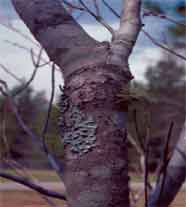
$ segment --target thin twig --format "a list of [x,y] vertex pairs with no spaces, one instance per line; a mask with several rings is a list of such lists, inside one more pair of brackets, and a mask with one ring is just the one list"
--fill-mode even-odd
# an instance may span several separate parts
[[143,156],[144,154],[143,150],[141,148],[135,140],[131,135],[131,133],[130,135],[128,132],[127,137],[129,141],[136,149],[136,150],[140,156]]
[[51,82],[52,89],[51,91],[51,95],[48,108],[47,114],[44,124],[41,134],[42,140],[43,148],[46,154],[47,152],[47,155],[49,151],[46,143],[46,135],[48,127],[50,116],[52,110],[52,106],[54,98],[55,92],[55,66],[54,63],[52,67]]
[[[41,57],[43,49],[41,48],[36,61],[34,58],[34,54],[32,48],[31,51],[31,56],[32,62],[34,66],[34,69],[32,74],[31,75],[30,79],[17,91],[15,92],[17,93],[13,94],[13,98],[14,97],[26,90],[30,85],[35,78],[37,72],[40,67],[43,67],[43,63],[42,65],[40,65]],[[48,63],[44,63],[44,66],[45,65],[50,63],[50,60]]]
[[168,154],[170,141],[171,139],[172,131],[174,126],[174,122],[171,122],[170,125],[168,132],[167,137],[165,144],[165,146],[163,152],[164,152],[163,155],[163,159],[162,157],[163,163],[163,169],[162,167],[163,172],[163,176],[161,186],[158,200],[160,200],[161,196],[162,195],[165,183],[165,181],[167,173],[167,168],[169,160]]
[[[6,123],[6,106],[7,105],[3,104],[3,113],[2,128],[2,137],[5,147],[6,152],[9,153],[10,151],[10,146],[9,145],[7,136],[6,131],[6,126],[7,128]],[[1,156],[1,152],[0,154]]]
[[152,43],[161,48],[164,50],[165,50],[170,53],[180,58],[185,61],[186,61],[186,57],[182,55],[167,47],[163,45],[158,42],[147,32],[146,32],[143,28],[142,31],[146,36],[149,40],[151,40]]
[[[36,184],[37,184],[38,181],[37,181],[35,177],[33,177],[31,173],[21,164],[18,162],[17,161],[8,159],[9,160],[5,159],[4,158],[4,162],[12,169],[16,171],[16,173],[22,177],[24,177],[24,178],[29,180]],[[42,194],[41,193],[41,197],[52,207],[59,207],[54,203],[55,202],[46,196]]]
[[12,25],[13,24],[8,24],[8,25],[1,22],[0,24],[6,28],[10,30],[15,33],[16,33],[22,37],[26,40],[30,41],[31,43],[38,47],[39,47],[41,46],[30,37],[27,35],[23,33]]
[[51,154],[46,143],[46,135],[48,127],[50,116],[52,110],[52,106],[54,98],[55,92],[55,64],[53,64],[52,67],[51,84],[52,87],[50,101],[49,100],[49,105],[46,118],[44,124],[41,134],[41,141],[42,147],[50,162],[53,168],[57,171],[58,175],[62,178],[61,173],[62,175],[62,170],[60,166],[60,164],[54,155]]
[[167,20],[172,23],[176,24],[180,26],[186,26],[186,24],[183,22],[176,21],[176,20],[170,17],[165,14],[160,13],[153,11],[149,9],[143,9],[144,13],[143,16],[155,16],[165,20]]
[[62,2],[68,6],[73,9],[76,9],[81,11],[85,11],[85,9],[84,8],[74,4],[65,0],[62,0]]
[[8,74],[13,78],[20,83],[23,83],[22,79],[21,79],[18,77],[8,69],[5,65],[0,63],[0,67]]
[[29,180],[22,177],[17,176],[9,174],[10,173],[1,172],[0,170],[0,177],[8,179],[20,184],[21,184],[38,192],[39,193],[43,194],[43,195],[58,199],[63,200],[67,200],[65,195],[63,195],[59,193],[42,187],[41,186],[34,183]]
[[143,136],[142,138],[138,127],[137,118],[137,114],[136,110],[133,111],[134,123],[135,129],[137,136],[138,141],[142,150],[143,150],[144,153],[145,151],[145,147],[143,141]]
[[146,118],[145,116],[146,122],[146,136],[145,141],[146,139],[146,145],[145,160],[145,173],[144,177],[145,191],[145,207],[148,207],[148,190],[151,189],[152,189],[151,183],[148,181],[149,171],[149,163],[150,147],[149,139],[150,137],[150,119],[149,114],[146,114]]
[[[158,42],[147,32],[143,29],[142,30],[142,31],[149,40],[155,45],[159,47],[164,50],[165,50],[171,54],[172,54],[180,58],[185,61],[186,61],[186,57],[176,52],[168,47],[167,47],[162,44]],[[108,3],[104,0],[102,0],[106,7],[118,18],[120,18],[120,16]],[[173,22],[177,24],[181,24],[184,25],[181,23],[176,22],[178,21],[173,21],[173,19],[167,18],[168,20]],[[160,17],[164,18],[163,16]]]
[[113,28],[107,23],[105,21],[102,16],[98,16],[87,7],[85,3],[81,0],[79,0],[80,3],[92,17],[93,17],[101,24],[111,33],[113,38],[114,38],[115,34],[115,32]]
[[148,166],[149,156],[149,145],[148,142],[146,146],[145,161],[145,172],[144,179],[145,193],[145,207],[148,207],[148,180],[149,170]]
[[[18,43],[7,40],[4,41],[4,42],[14,47],[16,47],[25,51],[30,54],[30,48],[27,47]],[[48,60],[44,59],[46,58],[41,57],[41,61],[46,64],[48,63]],[[33,51],[35,50],[32,50],[33,54],[33,56],[37,58],[39,56]]]
[[101,15],[101,14],[99,6],[97,0],[93,0],[94,5],[96,12],[96,14],[99,18]]
[[[36,136],[34,132],[26,125],[18,111],[18,110],[11,95],[10,94],[8,87],[5,81],[1,80],[0,79],[0,83],[4,86],[4,90],[1,86],[0,89],[0,91],[4,96],[8,98],[10,105],[10,107],[16,118],[18,122],[21,127],[30,138],[32,138],[33,141],[36,142],[40,141],[39,147],[41,148],[44,153],[46,151],[43,149],[42,138]],[[56,159],[51,153],[47,152],[47,157],[49,162],[53,168],[57,173],[62,180],[62,170],[59,163],[58,163]]]
[[118,18],[120,18],[120,16],[117,12],[117,11],[112,8],[105,0],[102,0],[102,1],[107,8]]

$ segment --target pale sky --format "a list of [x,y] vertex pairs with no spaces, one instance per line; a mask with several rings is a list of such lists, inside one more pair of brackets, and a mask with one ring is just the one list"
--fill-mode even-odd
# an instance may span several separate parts
[[[30,42],[14,32],[0,25],[0,62],[7,67],[20,78],[30,79],[29,78],[34,68],[31,60],[31,56],[29,52],[11,45],[9,42],[16,43],[25,47],[29,49],[34,48],[38,53],[38,49]],[[136,79],[137,80],[144,81],[143,74],[147,66],[155,64],[157,60],[161,58],[161,54],[160,50],[152,47],[146,47],[144,48],[136,48],[136,50],[130,59],[130,63],[131,69]],[[43,67],[39,69],[35,79],[32,84],[33,88],[39,90],[46,90],[48,97],[50,93],[50,79],[51,71],[49,67]],[[110,39],[110,36],[107,32],[102,26],[96,25],[83,25],[84,28],[96,39],[101,41]],[[1,79],[7,81],[8,85],[11,87],[19,83],[6,73],[0,68],[0,75]],[[14,20],[13,25],[18,29],[25,34],[30,36],[32,39],[32,36],[26,27],[22,22],[18,20]],[[61,75],[58,71],[56,74],[56,85],[62,84],[63,82]],[[111,25],[116,28],[117,25]],[[46,55],[42,56],[47,59]]]
[[[28,80],[33,70],[33,65],[31,59],[30,53],[14,46],[7,42],[17,43],[29,49],[33,48],[37,51],[35,46],[30,42],[14,32],[0,25],[0,63],[7,67],[20,78],[25,78],[25,80]],[[156,47],[147,39],[141,34],[134,49],[134,51],[129,61],[131,70],[136,80],[145,81],[144,77],[144,73],[147,67],[155,64],[161,58],[162,54],[161,49]],[[51,71],[49,67],[44,67],[39,69],[35,79],[32,84],[33,88],[37,90],[45,90],[48,98],[50,93],[50,83]],[[79,21],[83,27],[91,36],[100,41],[110,40],[110,35],[103,27],[98,24],[90,22],[85,21],[86,17]],[[155,37],[158,39],[163,35],[165,31],[165,27],[161,25],[159,19],[146,18],[145,21],[145,29]],[[12,24],[23,33],[27,35],[32,38],[32,36],[24,24],[14,15],[7,13],[5,9],[3,11],[0,4],[0,21],[6,24],[6,18],[12,16]],[[10,87],[14,86],[17,82],[0,68],[0,78],[6,81]],[[58,71],[56,74],[56,86],[63,84],[63,81],[60,73]],[[116,29],[118,25],[117,21],[111,22],[111,26]],[[57,89],[57,95],[59,92],[58,87]],[[46,55],[43,57],[47,59]],[[0,3],[4,1],[0,0]]]

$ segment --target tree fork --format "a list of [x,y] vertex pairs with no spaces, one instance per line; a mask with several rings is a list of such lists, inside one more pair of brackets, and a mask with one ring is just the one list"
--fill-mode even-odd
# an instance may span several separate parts
[[127,111],[127,104],[121,102],[117,96],[120,92],[121,88],[127,87],[129,82],[132,78],[128,65],[128,60],[139,33],[141,27],[140,16],[140,10],[141,0],[127,0],[123,1],[123,11],[121,17],[120,27],[115,33],[115,39],[109,44],[100,43],[89,36],[82,28],[63,7],[57,0],[34,0],[30,1],[20,0],[12,0],[15,8],[21,18],[26,24],[34,36],[46,51],[52,61],[54,61],[61,69],[65,83],[64,96],[66,100],[62,101],[62,114],[61,125],[63,140],[66,144],[65,151],[65,164],[64,181],[67,187],[68,198],[70,207],[129,207],[128,173],[126,137]]

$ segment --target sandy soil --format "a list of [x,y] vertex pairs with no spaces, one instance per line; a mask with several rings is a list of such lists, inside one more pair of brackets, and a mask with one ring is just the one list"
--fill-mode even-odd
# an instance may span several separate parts
[[[25,192],[19,191],[9,191],[5,192],[0,192],[0,207],[47,207],[49,206],[43,198],[39,195],[38,194],[31,191],[23,191]],[[186,192],[184,191],[183,191],[179,193],[176,198],[172,205],[169,207],[186,207]],[[137,207],[143,207],[143,199],[144,201],[143,197],[139,202]],[[58,201],[59,206],[62,207],[67,207],[64,202],[60,202]]]

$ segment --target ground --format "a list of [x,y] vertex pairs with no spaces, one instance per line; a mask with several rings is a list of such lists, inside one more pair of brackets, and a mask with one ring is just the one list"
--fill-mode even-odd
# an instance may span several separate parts
[[[0,195],[0,207],[49,207],[49,205],[43,200],[41,196],[36,193],[27,191],[28,192],[24,192],[20,191],[18,192],[14,191],[8,192],[1,192]],[[183,192],[183,191],[179,193],[176,198],[172,205],[169,207],[185,207],[186,205],[186,192]],[[59,206],[62,207],[66,207],[65,203],[63,202],[58,202]],[[143,200],[142,198],[137,207],[143,207]]]
[[[42,197],[41,195],[29,190],[26,191],[19,186],[21,185],[19,185],[15,187],[14,183],[7,182],[7,180],[1,179],[0,180],[0,207],[50,207]],[[48,188],[55,189],[58,191],[63,191],[61,187],[62,187],[61,183],[58,182],[59,180],[54,172],[48,171],[32,171],[32,176],[33,174],[36,179],[45,184],[44,186]],[[173,203],[170,207],[185,207],[186,205],[186,188],[184,188],[177,196],[174,202]],[[138,189],[143,187],[143,184],[141,179],[133,175],[131,179],[132,181],[132,188]],[[142,197],[138,203],[138,207],[144,207],[144,198]],[[55,200],[59,205],[61,207],[66,207],[65,202],[60,202],[56,200]],[[8,187],[3,190],[3,186],[7,186]],[[153,176],[151,180],[154,180]],[[14,189],[15,190],[10,190],[10,189]],[[9,188],[12,187],[14,188]]]

